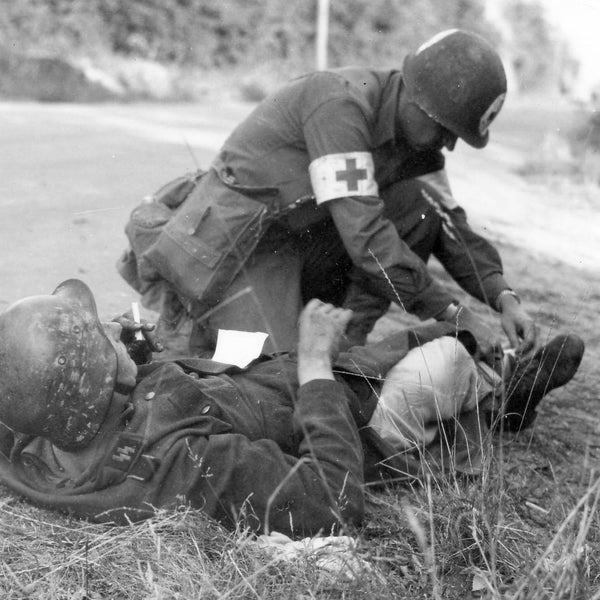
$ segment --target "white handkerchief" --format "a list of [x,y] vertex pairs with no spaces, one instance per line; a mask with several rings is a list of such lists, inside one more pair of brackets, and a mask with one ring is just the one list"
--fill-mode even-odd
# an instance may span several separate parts
[[211,360],[234,365],[244,369],[251,361],[260,356],[266,339],[269,334],[262,332],[252,332],[220,329],[219,328],[215,352]]

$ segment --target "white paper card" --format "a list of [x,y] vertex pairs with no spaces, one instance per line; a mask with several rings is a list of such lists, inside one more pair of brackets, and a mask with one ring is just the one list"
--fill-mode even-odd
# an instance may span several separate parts
[[260,356],[266,339],[269,334],[262,332],[252,332],[232,330],[219,329],[215,351],[212,360],[228,364],[232,364],[244,369],[251,361]]

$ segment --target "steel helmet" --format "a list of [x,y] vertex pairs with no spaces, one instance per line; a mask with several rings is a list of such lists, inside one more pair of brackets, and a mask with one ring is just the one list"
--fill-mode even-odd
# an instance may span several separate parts
[[61,283],[51,295],[32,296],[17,302],[0,315],[0,421],[17,432],[42,436],[48,439],[61,449],[70,451],[85,447],[98,431],[108,411],[117,375],[117,353],[106,335],[98,317],[94,298],[89,288],[80,280],[72,279]]
[[489,125],[501,109],[507,91],[506,76],[500,57],[488,42],[480,36],[469,32],[454,29],[439,33],[421,46],[416,53],[406,57],[403,66],[403,78],[410,98],[433,119],[472,146],[482,148],[487,144],[489,137]]

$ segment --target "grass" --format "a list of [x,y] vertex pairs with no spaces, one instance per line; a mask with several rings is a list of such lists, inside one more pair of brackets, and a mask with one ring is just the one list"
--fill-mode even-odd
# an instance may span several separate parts
[[[243,532],[227,532],[198,511],[188,511],[164,513],[141,524],[115,528],[75,521],[33,508],[19,501],[7,500],[0,509],[0,518],[2,537],[0,591],[2,599],[33,598],[53,599],[140,598],[148,599],[177,598],[296,598],[303,590],[309,598],[315,591],[322,597],[339,597],[337,588],[342,585],[344,595],[352,591],[352,597],[367,597],[376,588],[366,582],[372,577],[349,583],[321,578],[321,584],[313,561],[309,558],[296,564],[281,564],[253,544],[248,544]],[[383,582],[373,577],[377,587],[382,588]]]
[[[197,512],[164,513],[144,523],[119,529],[91,524],[37,509],[5,492],[0,503],[0,596],[9,600],[20,598],[58,599],[295,598],[361,598],[444,599],[475,598],[519,600],[600,599],[600,477],[600,414],[597,397],[600,376],[594,368],[598,361],[597,275],[574,272],[563,264],[536,264],[536,278],[526,277],[533,259],[520,249],[504,245],[500,250],[514,271],[509,279],[528,283],[519,287],[526,307],[537,315],[544,336],[567,328],[583,334],[588,348],[577,378],[545,400],[533,428],[518,434],[496,434],[486,458],[483,476],[467,481],[448,476],[429,480],[414,488],[396,487],[368,493],[368,517],[362,529],[352,533],[359,540],[358,555],[376,570],[364,570],[354,582],[325,576],[309,555],[289,563],[279,563],[247,539],[242,531],[228,532]],[[397,325],[402,316],[392,311],[386,319]],[[476,307],[486,317],[486,308]]]

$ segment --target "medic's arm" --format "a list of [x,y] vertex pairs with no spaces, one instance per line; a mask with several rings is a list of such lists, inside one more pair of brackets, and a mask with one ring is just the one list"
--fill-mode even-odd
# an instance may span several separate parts
[[425,265],[400,238],[394,226],[383,214],[384,205],[379,195],[374,176],[374,166],[369,135],[370,127],[358,105],[348,100],[333,100],[323,104],[306,121],[304,130],[311,161],[309,172],[317,203],[327,207],[348,253],[355,265],[366,274],[371,292],[403,306],[407,310],[424,319],[438,314],[452,302],[453,298],[429,274]]
[[440,202],[440,208],[443,213],[443,226],[433,253],[442,264],[446,270],[464,290],[474,297],[496,309],[496,300],[501,291],[510,287],[503,276],[503,268],[500,256],[496,248],[485,238],[471,229],[465,212],[452,196],[446,172],[442,170],[419,178],[423,182],[431,186]]

